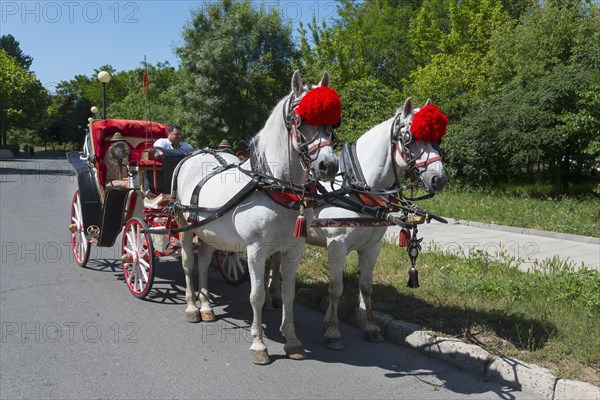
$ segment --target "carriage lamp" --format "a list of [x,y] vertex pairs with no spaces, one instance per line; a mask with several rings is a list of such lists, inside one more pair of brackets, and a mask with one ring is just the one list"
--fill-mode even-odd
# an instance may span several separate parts
[[103,101],[103,119],[107,119],[107,110],[106,89],[106,84],[110,81],[111,77],[109,73],[106,71],[102,71],[98,74],[97,78],[100,83],[101,81],[103,90],[102,89]]
[[92,106],[90,110],[94,115],[97,114],[99,110],[98,107],[94,106]]

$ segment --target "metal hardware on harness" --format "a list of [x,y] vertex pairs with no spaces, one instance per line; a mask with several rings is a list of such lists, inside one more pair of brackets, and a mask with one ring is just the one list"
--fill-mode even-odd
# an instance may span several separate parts
[[411,264],[411,268],[409,270],[409,277],[407,285],[410,288],[419,288],[418,276],[418,272],[416,269],[416,261],[418,257],[419,253],[421,249],[421,243],[424,238],[417,239],[417,234],[418,230],[416,225],[414,225],[412,234],[407,248],[407,252],[410,259]]

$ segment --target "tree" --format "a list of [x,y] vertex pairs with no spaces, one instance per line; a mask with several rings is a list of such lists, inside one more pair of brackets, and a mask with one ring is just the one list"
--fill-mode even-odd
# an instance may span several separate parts
[[19,43],[11,34],[0,36],[0,49],[4,49],[9,56],[13,57],[22,68],[28,71],[33,61],[34,60],[30,56],[23,54]]
[[[564,193],[576,175],[591,173],[594,158],[598,154],[595,144],[600,133],[597,122],[594,77],[600,72],[600,22],[598,6],[580,0],[532,2],[525,13],[524,2],[516,2],[513,11],[522,16],[519,21],[504,20],[504,13],[495,6],[486,8],[494,12],[484,12],[486,23],[471,23],[482,18],[472,9],[452,12],[451,32],[444,40],[430,63],[414,72],[411,86],[418,94],[435,92],[449,109],[454,121],[442,146],[451,172],[472,182],[490,183],[509,178],[552,178],[556,196]],[[455,31],[462,40],[451,39]],[[492,0],[480,0],[481,4],[491,4]],[[473,21],[466,24],[459,21]]]
[[46,109],[50,101],[47,91],[36,78],[34,74],[28,71],[21,66],[16,59],[10,56],[4,49],[0,49],[0,144],[3,145],[7,144],[7,133],[9,130],[36,129],[44,118]]
[[497,87],[487,74],[488,66],[487,55],[489,50],[492,36],[495,31],[511,23],[509,17],[500,0],[469,0],[458,2],[443,0],[425,0],[411,27],[410,36],[413,43],[415,59],[422,65],[411,72],[408,87],[410,93],[419,97],[431,97],[441,106],[452,120],[459,119],[465,112],[468,106]]
[[308,26],[308,30],[301,26],[301,49],[299,63],[303,71],[308,70],[317,75],[327,69],[336,83],[336,87],[343,87],[346,83],[356,80],[371,78],[376,79],[391,89],[402,89],[404,81],[415,66],[411,48],[412,44],[409,39],[410,22],[421,1],[379,0],[359,2],[348,0],[340,0],[338,11],[339,18],[332,26],[318,25],[314,19]]
[[295,51],[291,36],[291,27],[284,24],[277,10],[266,11],[263,7],[256,9],[249,0],[238,1],[223,0],[216,4],[210,4],[207,9],[195,12],[183,31],[184,45],[176,50],[182,62],[182,73],[178,90],[182,123],[187,137],[198,145],[215,145],[224,137],[234,142],[255,134],[264,123],[270,110],[281,96],[289,91],[290,63]]
[[173,67],[169,66],[168,62],[164,63],[159,62],[156,66],[150,65],[147,66],[147,98],[144,97],[143,86],[143,78],[145,69],[139,68],[126,72],[127,95],[123,99],[111,102],[111,117],[116,118],[145,120],[147,119],[167,124],[174,123],[179,120],[179,111],[177,107],[177,85],[179,74]]
[[395,111],[403,105],[399,90],[390,89],[374,78],[367,78],[350,82],[341,89],[339,94],[342,100],[343,107],[342,114],[342,122],[337,132],[338,138],[341,142],[353,141],[357,140],[361,135],[380,123],[394,116]]

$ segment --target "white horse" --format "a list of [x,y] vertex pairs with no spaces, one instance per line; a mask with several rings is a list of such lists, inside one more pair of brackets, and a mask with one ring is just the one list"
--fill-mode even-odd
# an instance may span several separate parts
[[[413,117],[420,109],[413,107],[412,98],[408,98],[402,108],[398,110],[395,116],[371,129],[358,139],[355,146],[355,163],[362,172],[364,182],[372,192],[388,190],[393,185],[402,172],[411,169],[420,176],[428,193],[441,191],[447,179],[442,164],[437,143],[414,139],[410,129]],[[324,336],[327,347],[334,349],[343,349],[343,344],[339,329],[338,304],[343,291],[343,273],[345,258],[353,249],[358,252],[358,263],[360,275],[359,320],[367,339],[372,342],[382,342],[383,337],[373,318],[371,299],[373,272],[387,227],[335,227],[317,228],[311,227],[305,243],[328,248],[329,289],[330,301],[324,320]],[[365,215],[329,204],[314,209],[315,217],[321,219],[349,219],[365,217]],[[275,271],[272,275],[270,290],[273,300],[278,300],[279,286],[278,275]],[[357,193],[352,193],[348,196],[355,201],[362,204]],[[348,174],[347,166],[340,165],[341,172]],[[272,268],[277,266],[278,261],[277,256],[271,262]],[[394,137],[396,135],[397,143],[392,147]],[[271,306],[268,298],[267,307]]]
[[[261,312],[265,297],[265,260],[275,252],[282,253],[282,299],[283,305],[281,331],[286,340],[284,351],[291,359],[304,359],[306,355],[301,342],[296,336],[293,315],[296,270],[304,251],[304,237],[293,237],[294,224],[299,216],[299,211],[277,205],[264,190],[256,190],[254,175],[243,172],[252,170],[252,163],[276,182],[301,193],[309,177],[309,168],[319,179],[332,180],[338,168],[338,162],[332,148],[331,139],[333,122],[311,125],[301,112],[304,98],[309,99],[313,93],[335,92],[328,88],[329,78],[326,72],[316,88],[304,85],[297,70],[291,80],[292,92],[277,104],[262,130],[254,138],[254,152],[241,167],[226,168],[215,174],[222,165],[212,153],[193,156],[181,164],[177,179],[176,201],[183,205],[178,214],[178,223],[182,227],[207,218],[211,221],[192,230],[202,241],[199,260],[200,282],[199,298],[201,305],[200,311],[196,304],[197,299],[192,280],[193,258],[192,231],[181,234],[182,250],[182,263],[186,280],[186,319],[190,322],[213,321],[215,317],[209,301],[209,293],[207,288],[208,268],[213,249],[237,252],[246,250],[251,282],[250,302],[253,310],[251,355],[253,363],[264,364],[271,362],[264,342]],[[234,204],[213,220],[208,208],[221,208],[233,198]],[[228,164],[238,164],[239,160],[233,155],[218,153]],[[196,187],[202,185],[197,201],[193,198]],[[306,222],[310,224],[313,212],[306,212]],[[189,205],[203,207],[194,211]]]

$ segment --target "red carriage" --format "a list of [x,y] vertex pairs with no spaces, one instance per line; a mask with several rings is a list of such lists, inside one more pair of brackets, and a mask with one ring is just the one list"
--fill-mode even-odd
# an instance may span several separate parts
[[[138,298],[145,298],[153,286],[156,262],[162,257],[177,256],[178,244],[176,234],[150,234],[148,228],[175,228],[176,224],[169,213],[164,210],[170,199],[172,177],[177,164],[188,155],[178,150],[169,150],[152,146],[157,139],[167,137],[167,126],[150,121],[104,119],[91,121],[82,152],[71,152],[66,155],[77,172],[78,187],[72,201],[69,227],[74,258],[78,266],[85,266],[89,259],[91,244],[101,247],[112,247],[122,231],[121,258],[126,282],[131,293]],[[239,284],[246,280],[248,275],[247,263],[241,254],[233,253],[215,252],[216,263],[225,280],[231,284]]]

